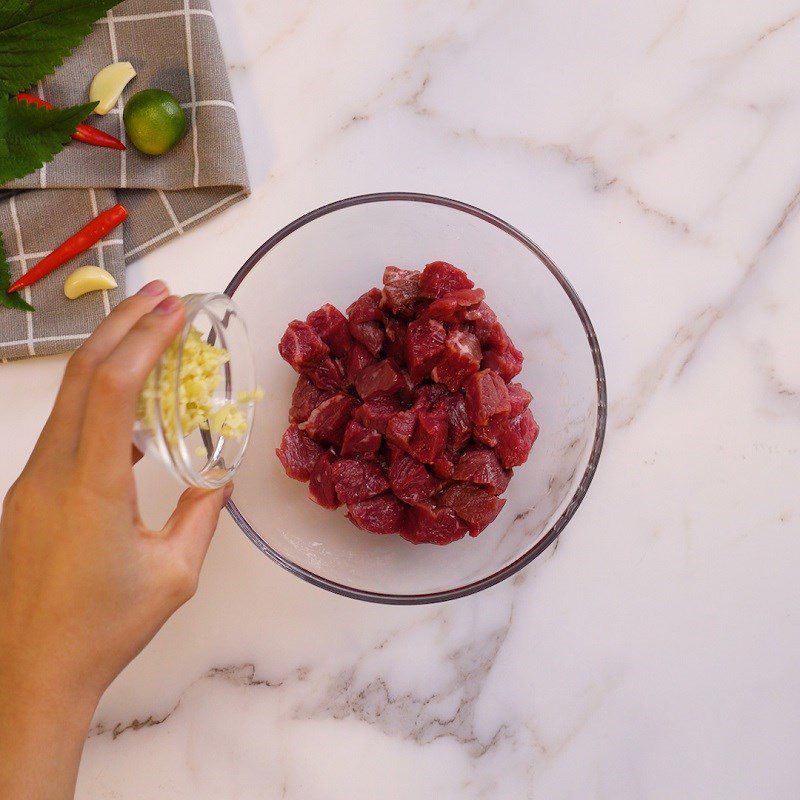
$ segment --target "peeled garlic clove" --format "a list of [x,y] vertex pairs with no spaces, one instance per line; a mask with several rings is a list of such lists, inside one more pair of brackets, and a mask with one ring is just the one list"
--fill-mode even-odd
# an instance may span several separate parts
[[117,282],[109,272],[97,266],[82,266],[74,271],[66,280],[64,287],[64,293],[68,299],[75,299],[90,292],[117,288]]
[[107,66],[98,72],[92,81],[89,91],[89,98],[91,102],[97,101],[98,103],[93,112],[100,115],[106,115],[116,104],[124,88],[137,74],[130,62],[116,62]]

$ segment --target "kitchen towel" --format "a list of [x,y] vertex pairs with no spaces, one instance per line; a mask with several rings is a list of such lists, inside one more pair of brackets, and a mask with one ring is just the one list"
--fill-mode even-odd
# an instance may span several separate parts
[[[38,171],[1,187],[9,192],[0,201],[0,225],[13,281],[102,210],[120,201],[129,211],[129,219],[93,248],[25,291],[25,297],[35,308],[34,313],[0,308],[0,360],[58,353],[77,348],[116,303],[125,298],[125,265],[246,196],[249,190],[238,121],[212,11],[207,0],[124,0],[99,21],[84,42],[46,79],[29,91],[60,107],[87,102],[89,82],[100,69],[115,61],[130,61],[137,73],[115,108],[105,116],[91,115],[87,121],[127,143],[121,114],[127,97],[144,88],[159,88],[174,93],[186,111],[187,133],[176,147],[161,157],[144,156],[131,145],[124,152],[73,141]],[[84,264],[97,264],[115,275],[117,290],[90,294],[70,302],[63,294],[63,282],[71,271]]]

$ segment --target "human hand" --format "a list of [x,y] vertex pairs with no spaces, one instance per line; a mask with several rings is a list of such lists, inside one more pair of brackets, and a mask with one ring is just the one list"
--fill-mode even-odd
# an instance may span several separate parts
[[[40,703],[56,727],[66,714],[87,727],[99,697],[124,666],[145,646],[174,611],[195,593],[200,569],[230,487],[211,492],[191,489],[183,494],[174,513],[161,532],[146,529],[139,515],[131,459],[131,440],[138,394],[157,360],[178,333],[184,321],[183,304],[156,281],[119,305],[70,359],[50,417],[26,467],[5,498],[0,526],[0,763],[14,763],[3,749],[3,729],[27,728],[29,711],[15,712],[13,698],[24,696],[26,704]],[[15,796],[3,793],[3,769],[0,765],[0,796]]]

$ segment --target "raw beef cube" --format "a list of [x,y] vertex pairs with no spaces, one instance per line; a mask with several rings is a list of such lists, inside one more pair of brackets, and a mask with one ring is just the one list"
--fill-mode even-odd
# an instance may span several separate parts
[[374,364],[364,367],[355,379],[355,387],[360,396],[365,399],[377,394],[391,395],[407,388],[406,380],[403,375],[393,362],[385,359]]
[[319,388],[326,391],[337,391],[344,387],[344,378],[339,367],[333,359],[328,356],[317,364],[310,366],[304,367],[301,372],[307,377]]
[[379,356],[385,340],[385,333],[381,324],[377,322],[369,322],[355,323],[349,322],[349,330],[353,338],[364,345],[369,352],[377,358]]
[[463,393],[459,392],[447,395],[441,402],[447,414],[449,426],[448,439],[448,447],[455,451],[461,450],[471,438],[473,433],[473,425],[467,413],[465,399]]
[[309,485],[309,495],[312,500],[324,508],[335,509],[341,505],[336,493],[332,476],[332,455],[325,451],[318,459],[311,473]]
[[279,353],[283,359],[299,372],[302,368],[317,364],[329,354],[329,348],[309,324],[295,319],[290,323],[279,344]]
[[474,332],[483,346],[487,344],[497,323],[497,318],[494,312],[485,302],[482,302],[475,307],[467,309],[464,313],[464,319],[472,324]]
[[350,504],[362,501],[384,492],[389,488],[389,483],[381,467],[373,461],[363,461],[359,459],[342,458],[335,461],[332,466],[333,481],[338,498],[344,503]]
[[415,505],[429,498],[435,493],[439,486],[438,482],[428,471],[424,465],[402,452],[397,452],[392,458],[388,473],[391,490],[404,502],[411,505]]
[[428,505],[409,509],[406,530],[401,532],[401,536],[412,543],[426,543],[440,545],[448,544],[464,537],[468,532],[468,528],[451,508]]
[[434,406],[445,398],[452,396],[447,388],[441,384],[433,383],[425,383],[416,387],[413,393],[412,409],[430,408]]
[[467,381],[465,385],[466,406],[469,417],[475,425],[487,425],[493,416],[500,414],[507,414],[511,411],[507,385],[497,372],[489,369],[485,369],[471,376]]
[[313,410],[323,401],[332,396],[330,391],[322,390],[317,387],[304,375],[300,375],[293,392],[289,416],[289,421],[295,423],[301,423],[306,421]]
[[293,424],[289,426],[283,435],[280,446],[276,450],[276,454],[282,464],[287,475],[292,478],[302,481],[308,481],[315,464],[323,452],[323,448],[309,438],[309,436]]
[[443,480],[448,480],[452,479],[454,470],[454,464],[449,455],[445,451],[436,457],[432,464],[432,469],[435,475]]
[[382,294],[382,305],[395,314],[410,316],[414,313],[415,304],[419,296],[420,275],[419,271],[402,269],[392,266],[387,266],[384,272],[383,280],[384,286]]
[[361,296],[347,308],[347,317],[350,323],[358,324],[360,323],[382,321],[384,316],[379,305],[382,295],[380,289],[374,288]]
[[345,373],[347,380],[352,384],[361,370],[369,364],[374,364],[376,360],[367,349],[364,345],[359,342],[354,342],[351,346],[343,360]]
[[321,403],[311,414],[305,425],[305,431],[311,438],[320,443],[332,444],[340,446],[343,438],[344,432],[355,408],[358,404],[356,399],[347,394],[339,393]]
[[397,362],[402,364],[405,360],[405,354],[407,331],[408,324],[403,320],[389,316],[385,321],[386,349],[386,354]]
[[513,343],[502,325],[498,321],[490,328],[486,344],[488,348],[498,353],[502,353],[514,346]]
[[509,383],[507,387],[509,396],[510,407],[510,416],[515,417],[522,413],[529,405],[532,400],[532,395],[520,383]]
[[471,535],[475,536],[487,527],[496,518],[506,501],[490,493],[486,490],[470,484],[456,483],[444,491],[441,497],[442,504],[453,509],[469,528]]
[[467,378],[479,370],[482,353],[479,342],[473,334],[460,331],[452,331],[447,337],[444,350],[431,374],[434,380],[445,385],[454,392],[461,388]]
[[473,430],[473,435],[476,440],[490,447],[496,447],[500,434],[507,424],[509,418],[509,414],[498,414],[491,418],[490,422],[484,426],[476,425]]
[[307,322],[336,356],[342,357],[346,355],[351,344],[351,339],[348,328],[348,320],[338,309],[329,303],[308,315]]
[[512,475],[511,471],[504,469],[494,451],[486,447],[477,446],[468,449],[463,453],[455,466],[453,478],[460,481],[486,486],[491,493],[497,495],[502,494],[506,489]]
[[367,531],[379,534],[387,534],[400,533],[405,530],[406,508],[402,502],[389,492],[349,505],[347,516],[357,527]]
[[480,304],[486,295],[482,289],[462,289],[447,294],[431,303],[424,311],[424,316],[449,322],[457,321],[462,316],[463,310]]
[[403,410],[402,405],[397,397],[377,395],[368,399],[355,411],[354,416],[365,427],[374,429],[384,435],[387,430],[387,424],[391,418]]
[[415,412],[411,411],[401,411],[392,416],[388,421],[386,428],[386,437],[388,442],[404,450],[409,451],[411,440],[417,424],[417,416]]
[[417,423],[408,447],[409,453],[420,462],[427,464],[432,464],[437,456],[441,454],[447,441],[448,427],[447,415],[443,408],[422,409],[417,412]]
[[374,457],[380,448],[382,441],[382,435],[376,430],[364,427],[360,422],[352,418],[346,427],[340,452],[343,457],[350,457],[359,455],[367,457]]
[[498,352],[492,349],[485,351],[482,363],[483,368],[495,371],[501,376],[504,381],[510,381],[520,373],[523,365],[523,355],[512,343],[509,348],[503,352]]
[[427,264],[423,271],[420,280],[420,296],[428,298],[439,298],[452,291],[463,289],[472,289],[474,285],[465,272],[444,261],[438,261]]
[[418,382],[427,377],[439,359],[444,350],[447,333],[443,325],[435,320],[415,320],[409,324],[406,340],[406,361],[412,380]]
[[499,434],[497,444],[495,449],[500,460],[506,468],[522,465],[527,461],[531,448],[539,433],[539,428],[529,408],[521,414],[509,420]]

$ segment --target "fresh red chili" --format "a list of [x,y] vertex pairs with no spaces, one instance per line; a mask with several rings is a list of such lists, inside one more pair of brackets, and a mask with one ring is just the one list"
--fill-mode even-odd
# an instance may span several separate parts
[[9,287],[8,293],[16,292],[33,284],[73,258],[87,250],[125,220],[128,215],[127,209],[119,203],[101,213],[44,258]]
[[[111,148],[119,150],[125,150],[126,146],[118,139],[103,131],[92,126],[83,123],[78,125],[74,133],[71,138],[92,145]],[[53,105],[43,99],[27,93],[19,93],[16,98],[44,108],[52,109]]]

